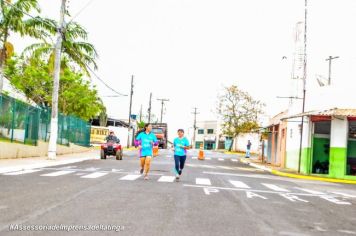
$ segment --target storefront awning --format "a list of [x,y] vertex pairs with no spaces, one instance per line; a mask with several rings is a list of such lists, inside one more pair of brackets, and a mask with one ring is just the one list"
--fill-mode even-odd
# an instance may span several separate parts
[[335,117],[339,117],[356,118],[356,109],[345,109],[333,108],[333,109],[317,111],[312,111],[301,113],[294,115],[288,116],[281,119],[282,120],[297,118],[304,116],[316,116]]

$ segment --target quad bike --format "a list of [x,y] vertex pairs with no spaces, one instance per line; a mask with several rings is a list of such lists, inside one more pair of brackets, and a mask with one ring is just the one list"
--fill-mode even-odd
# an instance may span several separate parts
[[101,151],[100,155],[101,159],[106,159],[107,156],[115,156],[116,158],[116,160],[122,160],[123,154],[122,147],[120,143],[116,143],[112,141],[108,141],[107,143],[101,145]]

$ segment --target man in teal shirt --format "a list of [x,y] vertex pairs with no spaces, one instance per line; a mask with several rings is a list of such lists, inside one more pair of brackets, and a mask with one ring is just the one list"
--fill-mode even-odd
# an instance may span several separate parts
[[174,156],[175,164],[176,176],[176,180],[179,181],[181,175],[183,170],[186,159],[187,151],[188,148],[189,150],[189,145],[190,145],[188,140],[185,136],[184,138],[184,131],[183,129],[179,129],[178,132],[178,137],[174,139],[173,144]]

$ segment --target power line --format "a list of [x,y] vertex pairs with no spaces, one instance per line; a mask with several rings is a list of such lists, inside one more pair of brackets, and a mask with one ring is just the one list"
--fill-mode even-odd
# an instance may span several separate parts
[[87,8],[94,2],[94,0],[90,0],[77,14],[75,14],[69,22],[69,23],[74,22],[72,21],[76,18]]

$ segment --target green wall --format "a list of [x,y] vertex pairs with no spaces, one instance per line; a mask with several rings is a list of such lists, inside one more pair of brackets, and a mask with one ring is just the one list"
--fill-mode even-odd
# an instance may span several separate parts
[[342,178],[345,176],[346,172],[346,166],[347,152],[347,148],[330,147],[330,159],[329,176],[333,178]]

